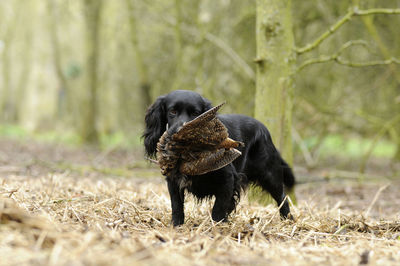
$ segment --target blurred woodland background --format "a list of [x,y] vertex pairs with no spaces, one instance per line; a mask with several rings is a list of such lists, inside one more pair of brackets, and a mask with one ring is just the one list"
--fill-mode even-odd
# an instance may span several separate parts
[[[222,113],[241,113],[259,118],[271,129],[275,139],[288,132],[294,147],[294,158],[308,169],[323,163],[329,166],[334,158],[342,158],[344,163],[350,164],[357,159],[356,169],[364,173],[368,162],[379,162],[383,160],[393,166],[400,158],[400,0],[333,1],[325,0],[291,1],[219,0],[182,1],[118,0],[9,0],[0,2],[0,135],[36,135],[55,140],[106,145],[118,145],[139,148],[145,110],[158,96],[176,89],[196,90],[216,104],[227,101]],[[284,105],[274,111],[288,114],[279,117],[282,125],[277,131],[269,123],[262,108],[272,106],[275,101]],[[288,147],[278,141],[278,145],[291,162],[291,142]],[[262,82],[278,83],[277,87],[258,88]],[[275,43],[267,41],[283,34],[287,37]],[[283,94],[276,96],[272,90],[283,88]],[[281,47],[290,52],[279,58]],[[274,80],[259,80],[266,75]],[[262,53],[261,48],[267,49],[266,56]],[[286,73],[281,76],[279,71],[283,68]],[[270,45],[263,47],[263,41]]]

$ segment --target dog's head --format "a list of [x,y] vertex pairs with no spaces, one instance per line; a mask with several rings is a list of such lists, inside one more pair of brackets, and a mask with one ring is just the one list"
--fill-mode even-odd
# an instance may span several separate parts
[[143,135],[145,148],[147,155],[151,156],[155,155],[157,143],[162,134],[167,128],[176,129],[185,123],[195,118],[212,107],[211,103],[206,99],[196,92],[183,90],[178,90],[159,97],[157,99],[148,109],[145,116],[145,130]]

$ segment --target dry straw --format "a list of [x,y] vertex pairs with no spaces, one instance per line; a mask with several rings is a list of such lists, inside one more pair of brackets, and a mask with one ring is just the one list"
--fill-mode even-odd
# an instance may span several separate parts
[[356,265],[360,263],[395,265],[400,262],[400,223],[397,219],[377,220],[370,217],[371,211],[385,187],[379,190],[366,212],[359,213],[341,210],[339,205],[327,205],[318,199],[300,200],[299,205],[291,208],[296,221],[281,221],[276,206],[250,205],[244,198],[228,223],[214,223],[210,217],[211,202],[198,203],[191,197],[187,197],[185,225],[174,229],[170,225],[170,205],[166,185],[159,179],[96,178],[58,174],[35,177],[11,175],[0,179],[0,265],[7,265],[225,265],[229,264],[238,265]]

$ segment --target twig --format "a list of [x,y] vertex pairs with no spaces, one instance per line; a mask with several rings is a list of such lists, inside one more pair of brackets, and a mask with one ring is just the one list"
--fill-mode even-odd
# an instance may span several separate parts
[[331,61],[334,61],[339,64],[342,65],[350,67],[365,67],[376,66],[385,65],[396,64],[400,64],[400,59],[395,58],[391,58],[386,60],[379,60],[363,62],[354,62],[346,60],[344,60],[340,57],[335,54],[331,56],[329,56],[323,55],[318,58],[316,58],[310,59],[306,61],[296,69],[296,73],[300,71],[306,67],[313,64],[323,63]]
[[383,126],[374,137],[370,146],[363,158],[361,163],[359,172],[362,173],[364,173],[365,172],[366,164],[376,145],[381,138],[392,126],[397,124],[400,119],[400,115],[397,115],[392,119],[385,123]]
[[300,149],[302,153],[306,163],[308,167],[312,167],[315,166],[315,162],[309,150],[305,144],[297,130],[293,127],[292,128],[292,136],[294,140],[299,146]]
[[9,193],[8,197],[11,198],[12,195],[16,192],[18,192],[19,188],[15,188],[17,189],[14,189],[7,191],[0,192],[0,194],[4,194]]
[[286,195],[284,199],[280,205],[278,206],[278,210],[275,212],[274,213],[272,217],[263,225],[260,231],[261,233],[265,228],[266,226],[270,224],[275,217],[279,212],[283,205],[286,201],[288,199],[288,195]]
[[400,14],[400,9],[372,8],[374,9],[360,10],[359,11],[358,7],[354,7],[349,9],[348,13],[346,14],[334,24],[327,29],[329,30],[326,31],[312,42],[300,48],[296,48],[295,51],[298,55],[305,53],[314,49],[319,46],[322,42],[334,33],[341,27],[346,23],[351,20],[353,16],[364,16],[378,14]]
[[339,229],[334,232],[333,235],[340,235],[343,231],[349,227],[349,225],[347,224],[340,226]]
[[98,164],[99,164],[112,152],[117,149],[118,146],[116,145],[114,145],[110,147],[99,154],[93,159],[93,164],[97,165]]
[[345,43],[341,46],[337,52],[331,55],[321,55],[320,57],[316,58],[312,58],[307,60],[298,67],[297,66],[296,72],[298,72],[310,65],[319,63],[323,63],[331,61],[344,61],[340,59],[340,55],[344,52],[343,51],[352,46],[359,45],[364,46],[368,46],[367,42],[363,40],[352,40]]
[[331,55],[322,55],[316,58],[312,58],[307,60],[300,65],[295,71],[295,73],[299,72],[306,67],[313,64],[323,63],[333,61],[338,64],[347,66],[352,67],[366,67],[384,65],[396,64],[400,64],[400,59],[398,59],[393,57],[389,59],[384,60],[380,60],[361,62],[354,62],[347,60],[342,59],[341,55],[343,51],[352,46],[359,45],[367,46],[367,42],[363,40],[354,40],[344,43],[339,50],[335,53]]
[[[231,47],[223,40],[217,36],[211,33],[207,32],[204,36],[204,40],[205,39],[219,48],[229,57],[236,63],[251,80],[255,80],[255,73],[251,66]],[[201,35],[196,28],[185,25],[182,25],[182,29],[187,33],[193,36]],[[164,17],[164,21],[172,26],[175,26],[177,22],[169,17]]]
[[376,66],[383,65],[396,64],[400,64],[400,59],[395,58],[393,57],[389,59],[385,60],[379,60],[363,62],[353,62],[341,59],[339,56],[335,61],[339,64],[351,67],[363,67]]
[[357,16],[362,16],[378,14],[390,14],[388,15],[395,14],[400,14],[400,9],[394,9],[380,8],[376,8],[364,10],[358,10],[358,8],[356,7],[354,7],[354,15]]
[[382,191],[386,189],[389,185],[388,183],[387,185],[380,187],[376,194],[375,195],[367,210],[365,214],[365,217],[368,217],[370,212],[372,208],[376,202]]
[[207,40],[212,43],[223,51],[241,68],[247,75],[250,79],[254,80],[255,78],[255,73],[253,69],[246,63],[244,59],[243,59],[225,42],[221,39],[210,33],[206,33],[205,38]]
[[335,60],[335,55],[328,56],[326,55],[322,55],[317,58],[308,59],[295,70],[296,73],[301,71],[302,70],[306,67],[310,65],[316,64],[323,63]]
[[75,208],[70,207],[70,209],[76,217],[81,224],[82,222],[82,221],[78,214],[77,213],[74,209]]

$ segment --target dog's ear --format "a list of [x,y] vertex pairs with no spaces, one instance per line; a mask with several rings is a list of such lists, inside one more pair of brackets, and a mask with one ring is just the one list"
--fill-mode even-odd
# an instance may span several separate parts
[[204,112],[212,108],[212,106],[211,102],[207,99],[203,97],[202,96],[203,102],[203,108],[202,112]]
[[158,141],[161,136],[166,129],[167,121],[166,111],[165,104],[165,96],[160,96],[148,109],[145,116],[145,129],[142,137],[144,138],[144,143],[146,154],[152,157],[155,155]]

